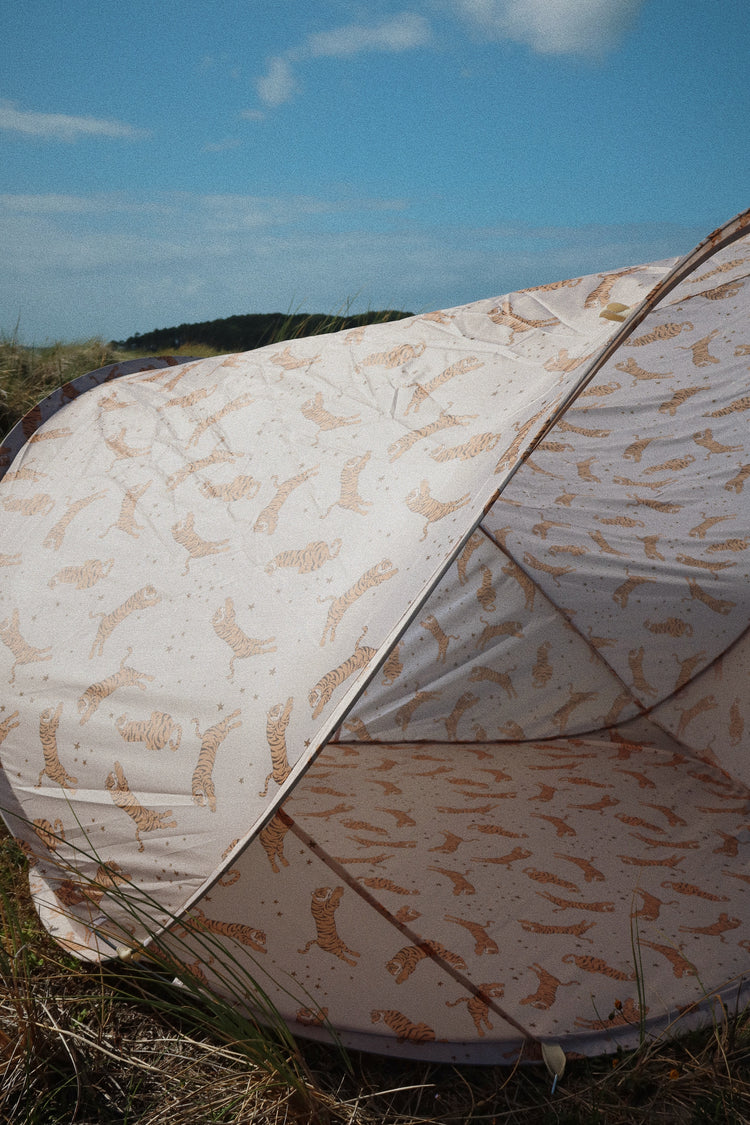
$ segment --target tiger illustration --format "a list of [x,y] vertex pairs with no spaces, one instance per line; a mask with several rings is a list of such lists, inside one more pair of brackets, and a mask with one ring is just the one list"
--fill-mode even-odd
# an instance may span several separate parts
[[[476,889],[469,881],[466,875],[459,871],[451,869],[446,869],[435,866],[429,866],[428,870],[434,871],[448,878],[452,884],[453,888],[452,892],[455,896],[462,895],[472,895],[476,893]],[[460,810],[463,811],[473,811],[471,810]],[[439,809],[438,811],[448,811]]]
[[438,646],[438,662],[445,663],[447,658],[447,651],[450,639],[460,640],[460,636],[445,633],[434,615],[428,615],[425,620],[420,622],[420,626],[431,633],[435,640]]
[[55,501],[48,493],[38,493],[31,497],[6,497],[2,499],[3,507],[10,512],[18,512],[26,516],[46,515],[53,509]]
[[405,498],[405,502],[410,511],[425,518],[425,525],[420,540],[425,541],[431,524],[444,518],[466,505],[470,499],[470,492],[454,501],[440,501],[431,496],[429,482],[424,478],[418,487],[411,491]]
[[477,956],[485,954],[492,955],[499,953],[499,947],[497,943],[487,932],[490,922],[481,925],[476,922],[450,915],[445,915],[445,920],[460,926],[467,930],[474,940],[474,954]]
[[21,465],[20,469],[14,469],[6,474],[3,478],[4,484],[8,485],[17,480],[31,480],[36,484],[36,480],[42,480],[49,476],[48,472],[41,472],[30,465]]
[[750,477],[750,464],[744,464],[740,469],[738,473],[732,479],[725,483],[724,488],[728,491],[734,490],[738,495],[742,492],[744,485]]
[[279,864],[284,867],[290,866],[284,855],[284,837],[291,827],[293,822],[283,810],[279,809],[273,817],[261,831],[258,838],[268,858],[273,872],[278,875],[279,869]]
[[370,459],[372,452],[368,450],[363,456],[354,456],[346,461],[340,473],[340,494],[338,499],[331,504],[326,512],[321,518],[326,518],[336,506],[364,516],[372,505],[372,501],[364,501],[358,493],[358,485],[359,477]]
[[135,512],[138,501],[142,498],[152,483],[151,479],[138,488],[134,487],[127,490],[125,496],[122,501],[119,515],[116,521],[100,534],[99,538],[104,538],[111,530],[118,529],[134,538],[139,538],[139,532],[143,529],[144,525],[137,522],[135,518]]
[[146,690],[145,680],[150,682],[154,680],[154,676],[139,671],[129,666],[125,663],[132,654],[132,648],[128,647],[127,651],[120,663],[118,671],[100,681],[89,685],[77,701],[78,710],[81,715],[80,725],[86,723],[96,711],[102,702],[121,686],[133,686],[142,691]]
[[423,1022],[415,1023],[411,1021],[400,1011],[393,1009],[373,1010],[371,1014],[372,1024],[382,1020],[390,1029],[396,1037],[398,1042],[430,1042],[436,1039],[435,1031]]
[[222,447],[221,443],[218,443],[211,454],[199,459],[189,462],[169,476],[166,481],[166,489],[173,491],[185,480],[194,474],[214,465],[234,461],[238,454]]
[[317,362],[320,358],[320,352],[313,356],[305,357],[297,357],[292,353],[291,349],[288,345],[281,351],[273,353],[270,357],[270,362],[281,367],[287,371],[309,366]]
[[59,583],[67,583],[73,585],[79,590],[91,588],[99,581],[108,575],[114,565],[115,560],[111,558],[103,562],[99,559],[88,559],[82,565],[62,567],[48,582],[48,587],[53,588]]
[[394,720],[404,733],[412,720],[417,709],[426,703],[438,699],[441,693],[440,690],[436,691],[428,691],[419,689],[415,692],[411,699],[401,706],[395,713]]
[[447,447],[443,446],[436,450],[431,451],[430,455],[432,459],[439,463],[455,460],[466,461],[495,448],[500,440],[502,435],[489,432],[473,435],[470,440],[453,447]]
[[208,387],[200,387],[187,394],[169,399],[162,404],[160,409],[187,409],[193,407],[198,403],[213,395],[218,388],[218,383]]
[[673,394],[671,398],[660,405],[658,409],[660,413],[664,413],[674,417],[679,407],[683,405],[693,396],[711,388],[707,385],[703,385],[696,387],[682,387]]
[[400,651],[401,645],[399,642],[392,650],[383,666],[383,683],[391,685],[396,681],[403,671],[404,666],[400,658]]
[[216,798],[212,775],[216,754],[219,747],[230,731],[242,725],[242,721],[238,717],[241,713],[241,709],[237,709],[229,715],[209,728],[201,735],[197,718],[193,718],[197,736],[202,740],[197,763],[192,776],[191,790],[194,803],[201,806],[207,803],[211,812],[216,812]]
[[258,795],[265,796],[268,790],[268,785],[272,777],[277,785],[282,785],[291,772],[288,761],[285,734],[289,723],[294,702],[294,698],[290,696],[284,704],[278,703],[267,712],[266,737],[271,754],[272,770],[265,779],[265,787]]
[[621,1026],[638,1026],[642,1024],[649,1011],[647,1005],[642,1009],[638,1007],[632,998],[627,998],[619,1007],[615,1007],[606,1019],[589,1019],[582,1017],[576,1017],[574,1026],[597,1031],[602,1031]]
[[423,342],[416,345],[405,343],[396,346],[386,352],[373,353],[360,361],[361,366],[382,366],[388,369],[399,367],[422,355],[426,346]]
[[659,944],[648,940],[641,936],[640,939],[640,944],[648,947],[661,954],[672,966],[673,974],[676,978],[680,978],[685,975],[697,975],[697,968],[681,953],[681,947],[676,947],[672,945]]
[[504,996],[504,984],[500,982],[492,982],[479,985],[476,993],[469,996],[463,996],[454,1001],[446,1001],[446,1006],[454,1007],[462,1003],[467,1003],[467,1012],[471,1017],[479,1037],[484,1037],[486,1026],[487,1030],[493,1030],[493,1025],[489,1018],[489,1000]]
[[477,598],[482,608],[486,612],[494,612],[496,608],[496,593],[493,583],[493,577],[492,572],[489,567],[483,565],[480,569],[482,577],[480,586],[476,593]]
[[[522,450],[527,438],[534,428],[546,416],[546,409],[543,409],[519,427],[515,438],[495,467],[494,473],[501,472],[513,466]],[[557,431],[562,431],[563,425],[559,422]]]
[[707,417],[716,417],[720,418],[729,416],[730,414],[744,412],[750,409],[750,395],[745,395],[725,406],[704,415]]
[[537,962],[527,967],[538,977],[538,988],[535,992],[520,1000],[520,1004],[524,1005],[529,1004],[541,1010],[547,1010],[552,1007],[555,1002],[558,988],[562,986],[579,985],[580,981],[569,981],[563,982],[551,974]]
[[559,323],[559,319],[554,316],[549,318],[539,319],[525,318],[514,312],[511,306],[510,297],[506,297],[500,306],[496,306],[488,312],[489,320],[498,325],[509,328],[511,332],[510,343],[514,343],[516,334],[522,334],[529,331],[546,328]]
[[[558,371],[568,373],[580,366],[593,356],[594,352],[581,356],[570,356],[566,348],[560,349],[555,357],[550,357],[544,364],[544,368],[549,371]],[[580,397],[587,393],[584,391]]]
[[625,572],[627,576],[625,580],[614,592],[611,599],[623,610],[627,608],[628,602],[631,595],[638,586],[644,583],[654,583],[655,579],[644,577],[646,576],[630,575],[626,567]]
[[431,957],[439,959],[461,971],[465,971],[467,967],[465,960],[459,955],[448,950],[438,942],[430,940],[426,940],[417,945],[409,945],[400,949],[386,965],[386,968],[397,984],[403,983],[412,974],[419,963],[426,958]]
[[581,955],[569,953],[562,956],[561,960],[565,963],[574,963],[585,972],[603,974],[611,979],[623,982],[628,981],[634,981],[636,977],[635,973],[624,972],[611,966],[601,958],[588,955]]
[[[458,375],[464,374],[481,367],[485,364],[475,356],[467,356],[450,365],[425,384],[415,383],[410,384],[414,387],[412,398],[405,410],[405,415],[412,411],[416,413],[424,402],[441,386]],[[477,415],[472,415],[467,418],[475,418]]]
[[114,610],[107,614],[90,612],[89,618],[100,617],[100,623],[89,654],[89,659],[103,655],[104,645],[111,635],[115,628],[131,614],[156,605],[162,600],[162,596],[158,592],[155,587],[149,584],[139,589]]
[[9,735],[11,731],[20,726],[20,722],[18,718],[19,712],[16,710],[0,722],[0,746]]
[[324,541],[317,541],[309,542],[304,548],[287,550],[278,553],[265,567],[266,573],[271,574],[277,568],[295,568],[299,574],[310,573],[319,569],[327,562],[337,557],[341,548],[342,540],[338,538],[329,545]]
[[417,895],[421,892],[415,889],[410,890],[392,882],[390,879],[380,876],[372,877],[360,877],[359,881],[366,886],[376,890],[387,891],[399,895]]
[[58,550],[61,546],[68,527],[77,514],[90,504],[107,496],[107,490],[103,490],[69,503],[64,514],[49,530],[43,541],[43,547]]
[[113,437],[104,437],[104,442],[107,447],[114,455],[112,466],[119,460],[136,459],[140,457],[146,457],[150,452],[150,447],[145,447],[137,448],[127,444],[125,437],[127,431],[127,427],[122,427],[117,435]]
[[517,692],[512,682],[510,673],[516,670],[516,666],[511,667],[507,673],[483,666],[475,665],[472,669],[469,676],[469,680],[473,682],[482,682],[487,681],[498,684],[506,693],[509,699],[517,697]]
[[65,834],[63,822],[59,819],[55,820],[54,825],[45,818],[38,818],[33,821],[32,827],[37,836],[47,849],[51,851],[56,851],[59,844],[65,841]]
[[212,626],[217,636],[229,646],[233,654],[230,660],[230,669],[227,678],[232,679],[234,675],[234,664],[236,660],[269,653],[277,651],[274,643],[275,637],[270,637],[262,640],[248,637],[236,623],[234,605],[232,598],[227,596],[223,608],[217,609],[212,618]]
[[[361,596],[398,573],[398,568],[394,568],[389,559],[384,559],[363,573],[360,577],[344,594],[330,599],[332,603],[329,609],[325,626],[320,643],[321,647],[325,645],[327,640],[334,641],[336,631],[345,613],[354,603]],[[319,603],[328,599],[318,598]]]
[[276,530],[280,509],[294,490],[302,485],[319,471],[319,464],[308,470],[304,470],[280,484],[275,474],[272,478],[276,492],[273,498],[264,508],[258,516],[253,527],[253,531],[272,535]]
[[158,813],[143,806],[132,792],[120,763],[115,761],[113,768],[105,780],[105,786],[115,804],[125,812],[133,821],[136,827],[135,835],[140,853],[146,847],[141,839],[141,833],[177,827],[177,821],[167,819],[172,816],[172,809]]
[[709,353],[709,346],[714,337],[719,333],[718,327],[701,339],[688,346],[679,346],[681,350],[690,350],[692,353],[692,361],[695,366],[703,367],[718,363],[721,361]]
[[338,935],[335,919],[335,913],[339,906],[344,890],[342,885],[334,888],[320,887],[313,892],[311,903],[311,910],[316,930],[316,938],[312,939],[297,952],[304,955],[315,945],[325,952],[330,953],[351,966],[356,966],[360,954],[348,947]]
[[[417,442],[438,432],[448,428],[467,425],[470,420],[474,419],[477,415],[465,415],[461,416],[448,414],[445,409],[441,409],[439,416],[431,422],[421,428],[408,432],[390,444],[388,448],[389,459],[392,462],[399,458],[411,449]],[[408,414],[411,404],[406,410]]]
[[644,346],[661,341],[671,339],[680,334],[683,330],[690,331],[694,328],[693,324],[689,322],[676,323],[670,322],[666,322],[656,326],[652,331],[645,335],[637,338],[629,338],[624,345],[625,347]]
[[469,691],[462,694],[456,702],[450,714],[445,718],[440,718],[433,720],[437,723],[443,723],[445,727],[448,739],[452,742],[456,741],[457,737],[457,729],[463,715],[469,710],[480,702],[480,697]]
[[168,745],[172,751],[176,751],[179,747],[181,739],[182,729],[180,725],[175,723],[168,714],[154,710],[148,720],[136,720],[126,721],[127,715],[120,715],[115,724],[122,738],[128,742],[142,742],[148,750],[155,751],[160,750]]
[[703,927],[698,927],[680,926],[679,929],[682,932],[692,933],[707,936],[718,936],[721,942],[725,942],[724,933],[737,928],[742,925],[741,919],[734,917],[730,918],[726,912],[721,912],[717,920],[710,925]]
[[[57,440],[57,439],[70,437],[73,433],[69,427],[61,427],[54,429],[48,429],[43,432],[33,432],[28,439],[28,444]],[[28,414],[23,421],[24,432],[27,432],[26,422],[31,419]],[[30,414],[34,416],[34,410]]]
[[265,932],[245,924],[237,923],[230,923],[210,918],[198,907],[193,906],[187,919],[186,931],[206,931],[227,938],[244,945],[256,952],[267,953]]
[[225,417],[249,405],[255,401],[255,397],[249,393],[246,393],[227,403],[212,415],[201,420],[196,426],[193,432],[186,442],[187,447],[195,445],[206,431],[216,428]]
[[691,596],[693,598],[700,601],[714,612],[725,615],[731,612],[737,603],[726,599],[718,599],[701,588],[697,581],[688,578],[687,581]]
[[313,398],[304,402],[300,410],[304,417],[315,424],[318,428],[318,438],[322,432],[338,428],[361,424],[360,414],[348,416],[335,416],[323,406],[323,392],[317,392]]
[[18,609],[14,609],[10,617],[0,622],[0,640],[10,651],[14,657],[9,683],[14,684],[17,667],[31,663],[50,660],[52,656],[51,646],[43,649],[29,644],[22,636],[20,632],[20,617]]
[[632,267],[622,270],[598,275],[601,279],[596,287],[585,297],[584,308],[589,309],[605,306],[610,300],[613,288],[616,283],[620,278],[636,272],[637,267]]
[[483,650],[489,644],[498,637],[509,636],[520,638],[524,636],[521,622],[515,621],[508,621],[499,623],[496,625],[490,625],[484,618],[480,616],[480,622],[485,626],[476,643],[479,650]]
[[191,561],[226,552],[230,549],[230,539],[225,539],[218,541],[208,541],[201,538],[194,529],[194,514],[190,512],[183,518],[171,526],[172,538],[188,552],[183,575],[188,573]]
[[468,580],[467,575],[467,567],[470,559],[473,554],[481,545],[483,541],[483,534],[479,531],[475,531],[467,541],[465,546],[457,559],[456,566],[459,584],[464,586]]
[[308,1008],[299,1008],[294,1016],[297,1022],[306,1027],[318,1027],[328,1025],[328,1007],[323,1007],[318,1009]]
[[55,783],[74,792],[73,786],[77,784],[77,778],[69,775],[60,762],[57,744],[57,731],[64,704],[60,703],[54,712],[50,707],[40,714],[39,734],[43,752],[44,765],[35,788],[39,788],[45,775]]
[[313,709],[312,717],[317,718],[328,703],[336,689],[342,685],[350,676],[366,667],[369,662],[375,657],[377,650],[360,644],[367,631],[367,625],[356,642],[354,653],[337,667],[331,670],[322,677],[310,692],[308,697],[310,705]]
[[698,716],[716,708],[718,704],[714,695],[710,694],[698,700],[692,707],[682,709],[680,719],[677,730],[677,737],[680,738],[684,733],[688,725],[695,720]]
[[520,924],[527,932],[549,935],[573,935],[591,943],[592,939],[584,937],[586,932],[598,924],[593,921],[582,921],[571,926],[557,925],[552,925],[524,919],[519,919]]
[[199,487],[200,492],[209,499],[220,499],[226,502],[232,502],[247,498],[255,498],[261,487],[261,483],[249,475],[238,475],[230,482],[222,484],[215,484],[207,480],[202,482]]

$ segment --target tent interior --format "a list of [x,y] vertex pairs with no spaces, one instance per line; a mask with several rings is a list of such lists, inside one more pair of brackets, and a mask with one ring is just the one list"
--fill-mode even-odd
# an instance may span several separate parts
[[567,1053],[599,1054],[711,1020],[714,1006],[746,1003],[750,942],[749,660],[750,435],[748,425],[750,213],[716,231],[686,258],[579,278],[400,321],[203,361],[135,360],[77,379],[44,402],[4,439],[0,505],[0,807],[30,859],[30,887],[43,922],[60,943],[85,958],[113,958],[125,947],[157,945],[238,1006],[258,1006],[236,971],[258,981],[295,1033],[408,1057],[483,1063],[539,1058],[542,1043],[559,1043]]

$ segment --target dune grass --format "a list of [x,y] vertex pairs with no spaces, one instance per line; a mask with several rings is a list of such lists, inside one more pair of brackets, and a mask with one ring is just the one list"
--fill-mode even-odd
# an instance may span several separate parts
[[[42,929],[28,894],[27,857],[0,824],[0,1121],[15,1125],[196,1125],[211,1123],[323,1125],[538,1125],[542,1123],[601,1125],[739,1125],[750,1121],[750,1012],[723,1012],[711,1028],[681,1036],[679,1024],[658,1042],[644,1041],[638,1050],[596,1060],[571,1060],[553,1094],[551,1078],[543,1067],[457,1067],[378,1058],[290,1038],[281,1027],[266,1033],[211,998],[183,966],[162,961],[148,966],[116,961],[110,966],[81,963],[61,950]],[[0,431],[4,432],[28,409],[57,386],[95,368],[129,357],[99,340],[29,349],[8,338],[0,340]],[[187,344],[185,354],[207,354]]]

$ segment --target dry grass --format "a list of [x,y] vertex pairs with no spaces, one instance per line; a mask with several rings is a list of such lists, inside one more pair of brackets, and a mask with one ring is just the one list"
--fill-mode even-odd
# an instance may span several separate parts
[[[710,1030],[643,1046],[639,1051],[596,1060],[571,1061],[555,1093],[542,1067],[452,1067],[384,1059],[271,1037],[259,1046],[256,1030],[230,1019],[186,990],[176,991],[167,976],[118,962],[113,967],[84,965],[62,953],[41,928],[28,893],[25,857],[12,839],[0,827],[0,1121],[15,1125],[194,1125],[223,1122],[241,1125],[454,1125],[537,1125],[541,1122],[559,1125],[697,1125],[750,1122],[750,1014],[727,1012]],[[31,406],[61,382],[124,357],[99,341],[28,350],[9,340],[0,341],[0,432],[8,428]]]
[[83,965],[61,953],[39,926],[27,892],[25,857],[7,833],[0,840],[0,1120],[27,1125],[180,1125],[222,1122],[244,1125],[465,1125],[536,1125],[540,1122],[627,1125],[685,1125],[713,1122],[740,1123],[750,1121],[750,1028],[747,1015],[726,1018],[710,1030],[612,1058],[571,1062],[554,1095],[543,1068],[456,1067],[380,1059],[310,1043],[292,1046],[282,1065],[266,1065],[239,1033],[228,1043],[225,1026],[215,1012],[208,1021],[200,1003],[173,989],[165,976],[118,962],[112,967]]

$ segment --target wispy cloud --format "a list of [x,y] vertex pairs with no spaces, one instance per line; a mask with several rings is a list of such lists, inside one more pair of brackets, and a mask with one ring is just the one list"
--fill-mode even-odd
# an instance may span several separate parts
[[508,39],[526,44],[540,54],[565,54],[600,57],[614,48],[635,18],[643,0],[449,0],[455,11],[484,36],[497,40]]
[[73,142],[85,137],[94,138],[130,140],[141,139],[149,135],[148,131],[136,128],[126,123],[84,116],[77,116],[55,113],[43,113],[19,108],[17,104],[3,99],[0,103],[0,129],[42,139]]
[[[255,80],[256,89],[263,104],[269,107],[275,107],[291,100],[299,88],[294,67],[307,60],[319,58],[348,58],[359,54],[377,52],[397,53],[429,45],[433,41],[432,29],[426,18],[416,12],[403,12],[374,24],[353,23],[325,31],[312,33],[298,46],[272,57],[268,60],[266,73]],[[254,111],[249,111],[244,115],[249,118]]]

